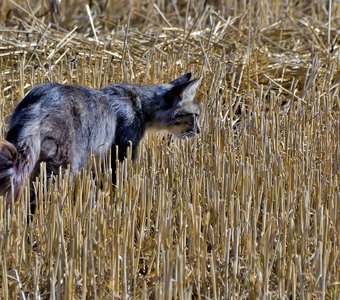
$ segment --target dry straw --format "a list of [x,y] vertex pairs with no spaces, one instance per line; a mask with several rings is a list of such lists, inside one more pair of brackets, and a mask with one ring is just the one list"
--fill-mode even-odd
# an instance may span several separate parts
[[0,298],[5,299],[175,299],[253,299],[264,298],[287,299],[340,299],[340,187],[339,47],[340,9],[338,1],[186,1],[90,1],[87,6],[80,1],[36,1],[11,0],[0,3],[0,77],[1,131],[5,132],[7,119],[16,104],[35,84],[52,81],[85,84],[96,89],[114,82],[127,81],[143,84],[169,81],[189,69],[203,76],[199,96],[202,108],[202,132],[198,138],[184,141],[150,133],[143,142],[134,165],[128,158],[118,169],[118,188],[112,188],[110,161],[94,159],[72,182],[66,169],[48,182],[43,171],[34,185],[39,196],[39,207],[32,221],[27,223],[28,192],[7,211],[2,200],[0,207]]

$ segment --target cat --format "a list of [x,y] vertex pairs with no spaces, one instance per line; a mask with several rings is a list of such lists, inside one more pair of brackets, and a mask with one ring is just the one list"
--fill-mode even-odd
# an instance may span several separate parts
[[70,167],[71,175],[73,175],[86,165],[91,151],[97,156],[106,155],[111,147],[111,161],[114,165],[116,158],[116,146],[118,146],[118,161],[123,161],[127,154],[127,149],[131,141],[132,149],[132,160],[136,155],[136,150],[147,129],[166,130],[180,138],[192,137],[200,132],[199,122],[200,108],[194,99],[200,83],[200,79],[192,79],[192,73],[187,73],[167,84],[160,84],[143,86],[131,84],[116,84],[97,90],[77,85],[66,85],[55,83],[47,83],[39,85],[33,88],[16,107],[10,119],[9,128],[5,140],[0,142],[0,193],[8,203],[20,196],[27,178],[33,181],[39,173],[40,163],[45,161],[48,178],[52,173],[57,174],[60,167],[65,168]]

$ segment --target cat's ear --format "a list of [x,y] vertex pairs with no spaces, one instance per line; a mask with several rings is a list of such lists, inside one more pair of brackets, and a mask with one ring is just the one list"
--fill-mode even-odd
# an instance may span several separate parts
[[182,102],[190,102],[194,101],[201,79],[196,79],[180,84],[176,85],[169,90],[165,95],[165,99],[168,105],[174,105],[175,103]]
[[191,102],[195,100],[195,97],[201,81],[201,79],[200,78],[188,82],[189,84],[182,90],[181,97],[181,101],[186,102]]
[[181,84],[187,82],[191,79],[192,75],[192,73],[190,72],[186,74],[185,74],[170,82],[170,84],[176,85]]

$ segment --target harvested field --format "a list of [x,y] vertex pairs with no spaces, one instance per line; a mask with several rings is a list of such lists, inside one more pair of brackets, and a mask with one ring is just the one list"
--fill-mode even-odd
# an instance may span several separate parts
[[143,141],[135,163],[128,159],[120,165],[117,187],[111,185],[112,171],[107,160],[94,159],[72,182],[66,170],[61,170],[54,182],[47,180],[43,171],[35,185],[39,200],[39,207],[32,221],[27,223],[28,184],[24,196],[14,203],[10,211],[0,199],[0,299],[298,299],[340,299],[340,5],[339,1],[312,0],[292,1],[265,0],[247,1],[218,0],[204,1],[155,1],[5,0],[0,3],[0,122],[2,138],[6,130],[7,121],[15,106],[34,85],[45,82],[75,83],[97,88],[118,82],[131,82],[141,84],[167,82],[188,71],[202,77],[198,98],[202,109],[201,120],[202,131],[198,138],[179,140],[166,134],[149,132]]

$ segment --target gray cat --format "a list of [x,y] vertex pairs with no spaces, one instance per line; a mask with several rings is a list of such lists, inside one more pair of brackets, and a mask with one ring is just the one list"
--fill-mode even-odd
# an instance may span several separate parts
[[87,163],[91,150],[98,156],[106,154],[112,147],[112,163],[116,160],[116,146],[118,146],[118,158],[121,162],[126,155],[130,140],[132,144],[132,160],[136,154],[136,149],[146,130],[150,128],[161,130],[167,130],[180,138],[190,137],[199,133],[199,118],[200,110],[194,99],[201,80],[191,80],[191,73],[187,73],[167,84],[141,86],[129,84],[116,84],[100,90],[95,90],[84,86],[66,85],[51,83],[44,84],[34,87],[17,106],[10,120],[9,129],[5,141],[0,142],[0,195],[4,195],[8,204],[14,194],[14,200],[19,196],[23,188],[26,178],[34,179],[39,173],[40,162],[46,162],[47,175],[58,174],[59,167],[65,168],[69,165],[73,175]]

